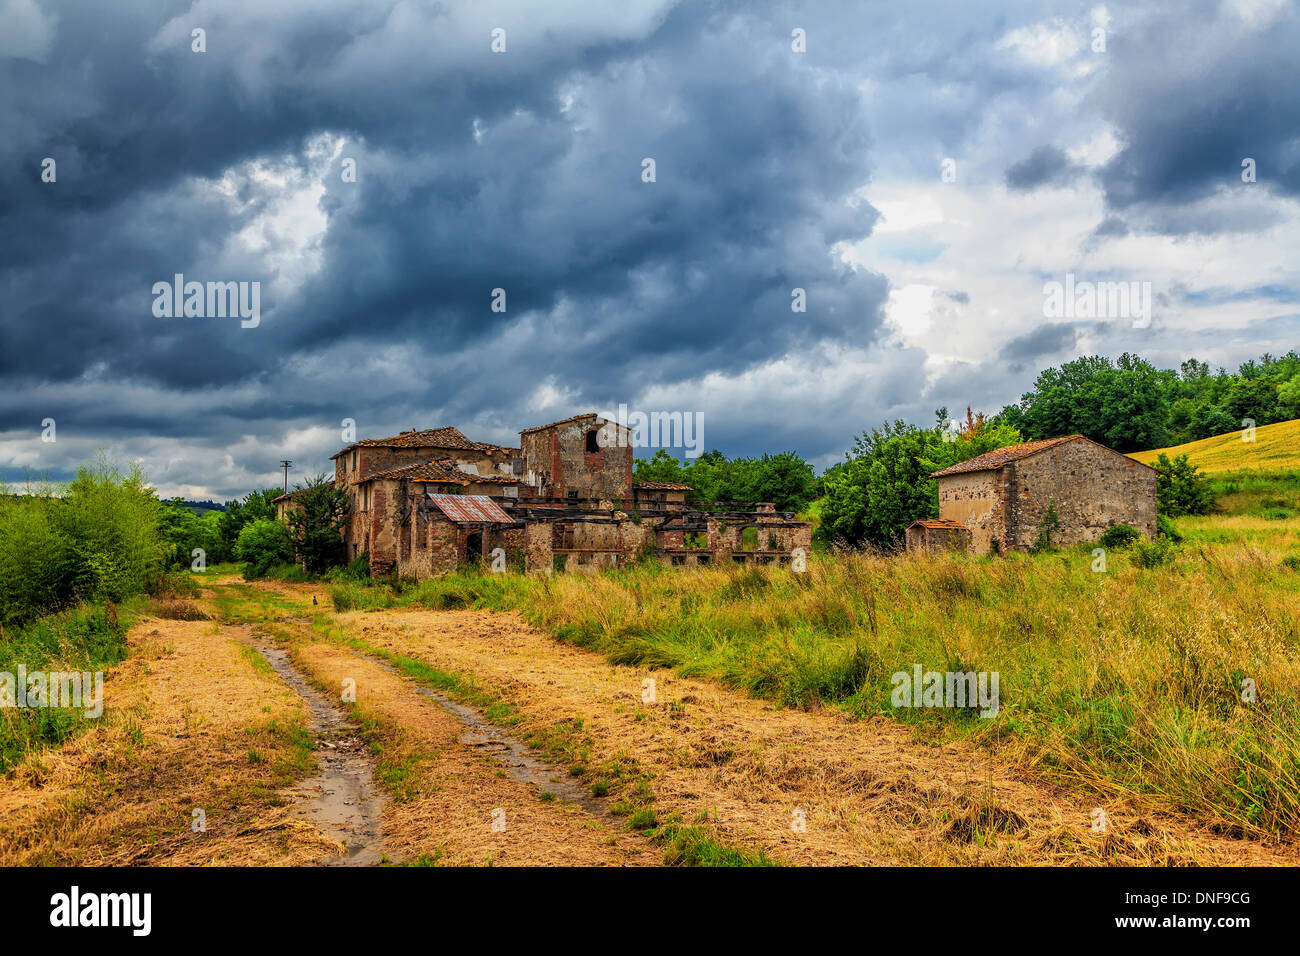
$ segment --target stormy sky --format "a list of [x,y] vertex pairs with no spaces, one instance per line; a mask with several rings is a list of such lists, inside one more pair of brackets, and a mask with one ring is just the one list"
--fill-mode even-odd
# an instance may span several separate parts
[[[361,438],[451,424],[477,439],[517,445],[519,429],[594,409],[701,413],[705,445],[735,455],[794,449],[821,467],[840,459],[855,433],[895,417],[930,424],[935,408],[996,410],[1019,397],[1040,368],[1083,354],[1135,351],[1166,367],[1193,355],[1218,366],[1297,346],[1300,173],[1300,11],[1276,1],[840,3],[342,0],[113,1],[0,0],[0,479],[63,478],[102,447],[120,462],[139,461],[162,494],[224,499],[279,482],[278,460],[294,459],[293,478],[328,469],[348,418]],[[1070,273],[1087,280],[1151,282],[1151,319],[1045,317],[1043,284]],[[260,323],[246,329],[236,316],[156,316],[154,285],[179,273],[189,282],[260,282]]]

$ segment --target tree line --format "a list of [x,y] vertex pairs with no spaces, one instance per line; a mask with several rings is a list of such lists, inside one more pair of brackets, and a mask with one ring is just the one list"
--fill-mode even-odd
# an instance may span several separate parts
[[1280,358],[1267,354],[1243,363],[1234,374],[1221,367],[1212,373],[1207,363],[1191,357],[1176,370],[1158,369],[1140,357],[1126,352],[1115,361],[1103,356],[1087,356],[1042,371],[1018,403],[1004,407],[992,420],[1018,430],[1029,441],[1077,433],[1125,453],[1181,444],[1242,429],[1249,421],[1259,426],[1300,417],[1300,356],[1294,349]]

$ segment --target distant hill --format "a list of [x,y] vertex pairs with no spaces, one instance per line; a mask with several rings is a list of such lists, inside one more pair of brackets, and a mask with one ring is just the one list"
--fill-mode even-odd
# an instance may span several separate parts
[[200,516],[212,511],[224,512],[226,510],[224,504],[212,501],[194,501],[189,499],[181,501],[182,505]]
[[1251,468],[1263,472],[1276,472],[1300,469],[1300,419],[1256,427],[1254,442],[1243,442],[1241,430],[1173,447],[1132,453],[1129,457],[1151,466],[1161,452],[1172,458],[1178,455],[1187,454],[1191,463],[1200,467],[1204,474],[1217,474]]

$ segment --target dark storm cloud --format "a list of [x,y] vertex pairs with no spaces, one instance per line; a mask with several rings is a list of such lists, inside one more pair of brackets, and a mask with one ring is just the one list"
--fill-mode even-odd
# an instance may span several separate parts
[[[1096,95],[1096,103],[1117,127],[1124,146],[1100,172],[1108,203],[1117,210],[1144,203],[1177,204],[1206,197],[1221,190],[1270,189],[1292,196],[1300,194],[1300,136],[1294,119],[1300,114],[1300,84],[1294,83],[1295,51],[1300,48],[1300,19],[1294,4],[1235,4],[1203,0],[1191,3],[1158,3],[1144,9],[1123,7],[1124,28],[1113,35],[1109,72]],[[1242,161],[1248,158],[1256,161],[1258,182],[1253,187],[1242,183]],[[1180,232],[1175,224],[1161,231]]]
[[1032,190],[1044,186],[1059,186],[1067,184],[1082,171],[1081,167],[1071,162],[1064,152],[1055,146],[1045,145],[1037,148],[1025,159],[1008,168],[1005,175],[1006,184],[1010,189],[1022,191]]
[[[337,411],[339,389],[303,397],[279,367],[285,358],[344,344],[360,353],[391,343],[436,356],[420,395],[390,396],[381,382],[353,377],[346,392],[353,404],[404,403],[462,413],[507,407],[549,375],[589,396],[627,392],[627,385],[739,368],[823,338],[870,340],[878,323],[884,280],[832,262],[829,246],[868,234],[877,215],[869,205],[845,202],[870,171],[869,139],[855,85],[800,68],[780,34],[731,13],[674,8],[635,43],[598,29],[568,41],[558,29],[539,50],[534,29],[512,21],[508,54],[490,54],[486,29],[473,35],[482,52],[467,54],[431,13],[420,48],[403,49],[382,6],[361,5],[365,15],[271,16],[253,39],[248,19],[203,5],[165,26],[184,7],[137,4],[113,13],[63,10],[47,62],[0,61],[10,91],[0,162],[14,185],[0,208],[0,254],[12,317],[0,330],[0,376],[80,383],[92,365],[106,392],[123,380],[188,391],[258,382],[267,390],[212,399],[230,417],[290,418],[294,407],[265,406],[275,381],[305,415]],[[227,243],[276,200],[276,187],[242,175],[254,161],[304,175],[308,140],[323,132],[343,138],[358,165],[358,183],[343,183],[337,159],[325,179],[322,267],[302,285],[280,284],[272,265]],[[189,279],[263,281],[262,326],[246,331],[230,320],[154,318],[151,286],[177,273]],[[87,398],[69,412],[93,429],[192,434],[196,422],[155,409]],[[6,416],[27,420],[47,412],[48,401],[19,394],[5,401]],[[532,323],[525,348],[501,347],[500,336],[524,317]],[[59,160],[57,185],[38,182],[41,158]],[[191,53],[189,28],[206,26],[208,53]],[[211,185],[233,169],[235,196],[218,195]],[[808,312],[789,309],[794,287],[807,290]],[[642,158],[656,160],[657,182],[641,182]],[[506,290],[508,312],[489,310],[495,288]]]
[[[1085,23],[1091,5],[1009,0],[994,10],[941,3],[811,7],[773,2],[550,4],[128,0],[107,4],[21,2],[22,13],[0,31],[0,439],[10,460],[64,470],[104,443],[163,462],[154,478],[233,494],[274,475],[274,460],[291,449],[307,471],[327,466],[345,417],[365,436],[446,423],[503,443],[531,423],[679,387],[710,417],[708,444],[736,454],[792,447],[811,457],[842,449],[855,431],[895,416],[929,421],[924,352],[890,354],[869,387],[798,404],[760,388],[741,412],[712,416],[706,377],[737,381],[756,368],[879,346],[885,278],[841,263],[832,248],[870,235],[878,214],[859,192],[881,167],[937,178],[939,157],[959,156],[960,183],[1002,176],[1015,189],[1068,181],[1076,168],[1034,123],[1071,82],[1002,46],[1008,31],[1040,23]],[[1273,30],[1240,31],[1215,4],[1193,10],[1156,2],[1122,14],[1102,80],[1084,101],[1117,128],[1125,147],[1101,173],[1109,202],[1136,231],[1205,231],[1225,222],[1212,212],[1157,207],[1216,187],[1227,152],[1259,159],[1261,184],[1293,184],[1297,152],[1282,121],[1297,105],[1284,54],[1295,33],[1293,16]],[[151,286],[178,273],[192,280],[262,281],[262,325],[242,330],[235,319],[155,319]],[[1009,129],[1006,151],[982,170],[962,152],[994,116]],[[958,363],[946,378],[952,394],[972,400],[1006,372]],[[315,233],[284,203],[297,190],[324,219]],[[1268,213],[1254,206],[1233,214],[1239,230],[1267,228]],[[45,416],[60,420],[59,445],[31,445]],[[508,53],[489,52],[489,29],[507,27]],[[1028,364],[1038,331],[1006,346]],[[791,28],[807,28],[808,54],[790,52]],[[41,159],[58,159],[58,183],[40,182]],[[207,53],[190,52],[192,28],[207,30]],[[807,312],[791,312],[791,289],[806,290]],[[641,182],[642,158],[655,159],[657,182]],[[343,158],[356,159],[357,183],[341,180]],[[494,288],[506,290],[508,311],[490,311]],[[819,357],[798,374],[816,378]]]
[[1044,325],[1030,332],[1010,340],[999,350],[999,357],[1015,367],[1022,369],[1037,362],[1040,358],[1050,357],[1074,348],[1078,339],[1079,329],[1073,324],[1052,323]]

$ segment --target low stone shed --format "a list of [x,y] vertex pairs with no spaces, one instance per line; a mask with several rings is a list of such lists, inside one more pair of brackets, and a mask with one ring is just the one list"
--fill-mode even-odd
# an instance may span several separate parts
[[[1113,524],[1127,523],[1148,537],[1156,535],[1156,472],[1152,468],[1079,434],[1004,447],[934,473],[938,481],[939,520],[959,525],[969,532],[969,549],[978,555],[1000,550],[1028,550],[1036,541],[1045,513],[1054,505],[1060,522],[1053,543],[1064,545],[1094,542]],[[937,528],[915,533],[919,547]],[[908,528],[908,548],[912,548],[913,532]]]

